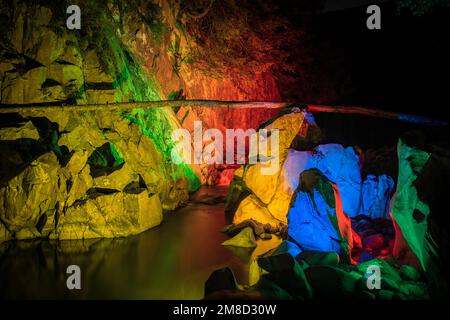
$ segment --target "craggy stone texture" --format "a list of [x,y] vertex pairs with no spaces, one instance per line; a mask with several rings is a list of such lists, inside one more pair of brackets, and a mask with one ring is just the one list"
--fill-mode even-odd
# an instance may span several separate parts
[[[368,175],[364,182],[361,176],[360,158],[354,147],[344,147],[338,144],[327,144],[315,146],[311,151],[297,151],[292,146],[301,139],[305,144],[314,142],[303,133],[317,127],[310,113],[301,112],[305,117],[300,127],[285,126],[280,127],[282,131],[291,130],[297,130],[296,135],[292,134],[288,136],[291,143],[280,143],[280,162],[279,171],[273,175],[262,175],[257,165],[248,165],[235,171],[235,177],[230,189],[229,201],[226,210],[227,216],[234,218],[233,223],[239,223],[247,219],[253,218],[264,224],[268,223],[277,226],[280,222],[286,224],[286,217],[291,203],[292,197],[300,182],[299,176],[303,172],[310,169],[317,169],[339,188],[344,213],[353,218],[359,215],[363,215],[375,218],[389,218],[389,202],[394,186],[392,178],[386,175]],[[287,115],[275,119],[274,124]]]
[[448,268],[449,258],[448,229],[450,225],[447,210],[447,205],[445,201],[447,193],[446,181],[450,178],[450,153],[447,148],[429,143],[430,138],[415,132],[411,132],[400,137],[397,148],[399,163],[399,171],[398,184],[391,205],[391,213],[396,231],[395,243],[393,247],[393,255],[403,264],[407,264],[424,271],[431,284],[434,295],[439,296],[448,294],[448,281],[449,277]]
[[351,251],[353,244],[352,232],[350,219],[344,212],[338,187],[327,179],[321,172],[315,169],[311,169],[303,172],[300,176],[300,183],[298,188],[295,192],[288,215],[288,232],[289,238],[303,250],[328,252],[332,251],[342,254],[345,261],[350,262],[351,258]]
[[114,112],[97,112],[95,116],[85,113],[70,112],[65,114],[47,114],[50,120],[41,121],[29,113],[25,118],[15,117],[15,127],[4,127],[0,130],[7,137],[18,135],[22,138],[12,141],[1,141],[12,150],[14,154],[2,155],[2,177],[0,189],[0,202],[1,236],[3,240],[13,237],[20,239],[40,237],[48,237],[58,239],[74,239],[104,237],[115,237],[136,234],[161,223],[163,208],[172,209],[188,200],[188,183],[180,178],[175,180],[170,174],[152,140],[143,134],[137,125],[131,124]]
[[222,245],[227,246],[250,248],[256,247],[256,240],[253,231],[253,229],[249,227],[246,227],[238,234],[232,238],[227,240],[226,241],[222,243]]
[[[267,130],[274,129],[279,129],[279,148],[278,169],[275,173],[269,174],[264,174],[263,170],[269,166],[265,163],[249,164],[235,172],[235,176],[241,175],[242,184],[241,188],[251,191],[251,194],[242,199],[233,216],[233,223],[238,223],[253,218],[264,224],[269,224],[277,228],[281,224],[287,224],[286,211],[289,200],[289,196],[284,196],[285,189],[281,187],[284,183],[281,171],[283,164],[288,156],[289,147],[302,126],[308,124],[304,121],[304,113],[295,108],[289,113],[281,114],[273,119],[267,125],[262,127]],[[239,189],[232,188],[229,192],[233,193],[235,189],[239,193]],[[280,205],[285,205],[280,211]],[[228,206],[232,206],[231,201]],[[233,200],[232,196],[229,201]],[[284,201],[280,200],[282,197]]]
[[[260,268],[265,271],[256,283],[248,287],[243,287],[235,284],[227,286],[216,286],[212,288],[209,284],[205,288],[205,299],[268,299],[325,300],[341,300],[345,299],[356,300],[362,299],[377,300],[420,300],[430,298],[426,283],[414,270],[408,270],[413,279],[406,274],[403,266],[381,259],[376,259],[354,266],[336,263],[336,256],[319,252],[304,252],[295,258],[287,253],[278,253],[274,252],[263,256],[257,260]],[[382,273],[381,290],[371,290],[366,286],[370,275],[367,271],[369,266],[378,266]],[[219,280],[217,273],[220,271],[214,271],[207,283],[211,283],[215,277]],[[227,278],[234,279],[232,275]]]
[[[66,28],[66,2],[52,3],[45,1],[11,1],[1,5],[0,21],[4,29],[0,37],[0,104],[75,104],[188,98],[226,100],[281,100],[280,84],[293,81],[292,73],[296,67],[291,63],[297,55],[293,50],[302,33],[295,31],[286,19],[266,12],[260,17],[254,13],[251,2],[240,4],[244,7],[237,12],[233,2],[214,2],[210,14],[199,20],[196,16],[197,4],[161,1],[98,2],[85,0],[77,4],[83,8],[82,31],[71,31]],[[188,190],[194,190],[200,182],[225,185],[230,184],[235,167],[176,166],[170,163],[170,132],[182,122],[187,128],[192,119],[204,121],[206,127],[233,128],[242,123],[242,129],[253,128],[274,115],[275,111],[254,112],[250,110],[230,111],[226,109],[202,112],[188,108],[162,110],[134,110],[120,115],[108,113],[46,112],[45,117],[25,112],[3,118],[0,126],[1,154],[0,161],[2,204],[1,239],[12,237],[29,238],[48,235],[65,237],[118,235],[127,233],[106,220],[98,220],[108,231],[63,231],[64,224],[84,225],[71,214],[70,219],[65,216],[66,209],[76,213],[75,206],[90,208],[100,200],[105,205],[112,199],[123,199],[126,207],[132,206],[136,221],[144,221],[141,216],[148,200],[154,205],[160,203],[163,209],[174,209],[188,199]],[[123,161],[106,161],[106,167],[90,161],[94,152],[113,148]],[[48,181],[28,186],[28,177],[39,175],[36,179],[44,178],[41,168],[50,166]],[[144,201],[140,196],[123,196],[144,188],[150,198]],[[20,201],[12,206],[12,196],[20,193]],[[89,211],[96,216],[106,212],[102,209]],[[238,49],[245,36],[246,50]],[[47,192],[51,184],[55,186],[54,195]],[[159,206],[155,205],[155,217],[159,217]],[[214,29],[205,28],[204,23],[211,25]],[[13,216],[22,217],[19,224]],[[143,228],[133,227],[133,233]],[[298,129],[288,132],[294,136]],[[28,205],[40,206],[32,209]]]

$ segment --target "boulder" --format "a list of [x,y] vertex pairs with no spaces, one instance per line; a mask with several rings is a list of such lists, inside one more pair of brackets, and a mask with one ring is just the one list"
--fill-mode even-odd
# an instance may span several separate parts
[[286,253],[288,253],[294,257],[294,258],[298,256],[302,251],[296,244],[290,241],[286,240],[285,240],[274,250],[273,254]]
[[[246,165],[242,171],[236,170],[234,181],[242,181],[238,183],[233,182],[230,186],[230,195],[227,207],[227,216],[233,219],[233,223],[238,223],[252,217],[262,223],[269,223],[276,228],[280,222],[286,223],[286,215],[290,197],[289,195],[283,197],[283,195],[275,196],[279,189],[280,172],[289,152],[289,146],[303,123],[304,115],[298,110],[294,108],[289,113],[285,112],[272,119],[260,127],[267,130],[275,129],[279,129],[279,153],[274,160],[264,163],[259,162],[255,164]],[[271,165],[278,168],[275,173],[265,174],[264,170],[267,170]],[[271,205],[271,209],[267,209],[270,203],[275,197],[283,199],[278,199]],[[236,209],[235,203],[240,200]],[[268,148],[269,156],[272,151]],[[281,203],[279,209],[277,203]],[[242,175],[242,178],[236,175]]]
[[403,280],[412,281],[418,281],[421,279],[421,275],[419,271],[415,268],[411,266],[407,265],[402,265],[400,268],[399,273]]
[[266,206],[253,194],[251,194],[241,201],[237,210],[234,215],[233,223],[238,224],[243,221],[253,219],[263,224],[269,224],[274,227],[278,227],[281,221],[272,216]]
[[[379,267],[382,275],[382,278],[387,279],[389,279],[394,282],[400,282],[401,278],[397,269],[384,259],[372,259],[361,263],[356,266],[356,269],[362,274],[366,275],[368,271],[369,267],[374,266]],[[365,287],[365,282],[364,285]]]
[[137,234],[143,231],[160,224],[162,221],[162,208],[158,195],[149,195],[146,190],[136,193],[127,193],[109,189],[98,190],[94,189],[88,193],[87,198],[76,202],[71,206],[67,208],[64,214],[59,216],[57,225],[54,231],[50,235],[51,239],[69,240],[74,239],[105,238],[122,237]]
[[30,120],[25,123],[19,127],[10,127],[0,128],[0,140],[12,140],[12,141],[20,139],[29,139],[38,140],[39,138],[39,133],[37,129]]
[[0,221],[0,244],[3,241],[9,240],[11,237],[10,233],[9,232],[6,228],[4,224]]
[[[299,183],[299,175],[303,172],[310,169],[318,169],[331,181],[336,184],[342,196],[343,211],[350,217],[355,217],[360,214],[369,216],[374,218],[387,216],[388,212],[390,195],[393,188],[393,180],[387,175],[375,176],[368,176],[366,180],[362,182],[360,171],[360,158],[352,147],[345,148],[337,143],[316,146],[313,151],[299,151],[292,149],[288,150],[280,171],[275,191],[265,198],[267,200],[262,199],[247,183],[250,177],[244,169],[243,180],[235,177],[235,181],[240,180],[241,188],[231,188],[232,194],[237,190],[245,189],[247,194],[251,191],[251,195],[247,197],[247,201],[241,200],[239,207],[235,210],[229,209],[227,215],[234,214],[234,222],[237,223],[245,218],[251,218],[250,213],[240,217],[236,214],[242,215],[242,211],[262,212],[253,217],[259,221],[272,220],[271,224],[277,224],[276,220],[286,223],[286,216],[294,193]],[[248,206],[249,199],[253,203],[257,203],[258,209],[246,210],[242,207]],[[231,200],[227,207],[232,208]],[[277,220],[270,219],[271,215]],[[256,198],[249,198],[253,194]],[[270,188],[264,191],[269,192]]]
[[448,270],[450,251],[450,245],[448,244],[450,220],[446,214],[447,208],[446,198],[448,191],[447,182],[450,178],[450,153],[446,147],[434,145],[429,143],[426,136],[411,132],[404,135],[399,139],[397,147],[399,166],[399,172],[397,188],[392,200],[391,212],[396,232],[395,242],[393,250],[394,257],[403,264],[407,264],[424,271],[425,276],[429,282],[432,296],[444,296],[448,295],[450,277]]
[[310,163],[312,156],[311,152],[302,152],[291,149],[289,149],[286,159],[283,164],[281,171],[277,188],[273,197],[267,207],[271,215],[286,223],[287,219],[286,217],[288,212],[292,197],[299,183],[299,175],[305,170],[309,169]]
[[392,204],[391,213],[399,232],[394,248],[394,256],[405,263],[415,265],[426,270],[430,262],[430,255],[434,255],[433,247],[427,238],[427,217],[430,213],[430,207],[420,199],[414,183],[418,175],[430,157],[430,153],[412,148],[406,144],[400,139],[398,143],[399,173],[397,188],[392,200]]
[[48,211],[54,211],[58,203],[62,202],[65,196],[65,182],[60,178],[59,174],[61,169],[57,159],[54,153],[46,153],[35,160],[21,172],[0,188],[0,218],[8,227],[11,232],[16,232],[24,228],[35,228],[39,223],[41,217]]
[[380,218],[389,218],[389,206],[391,194],[394,188],[394,182],[392,178],[386,175],[374,176],[376,175],[368,175],[362,186],[362,197],[361,208],[359,213],[367,216],[373,219]]
[[253,231],[254,230],[250,227],[246,227],[238,234],[232,238],[223,242],[222,245],[227,246],[241,247],[248,248],[252,248],[256,247],[256,240]]
[[303,251],[295,258],[298,260],[303,260],[308,263],[308,265],[312,266],[317,265],[321,265],[336,266],[339,264],[340,258],[339,260],[339,255],[334,252],[328,252],[308,251]]
[[206,298],[207,297],[217,292],[225,290],[232,290],[230,291],[238,290],[238,286],[234,274],[230,268],[226,267],[226,268],[216,270],[210,275],[205,284],[204,294]]
[[302,299],[304,300],[312,298],[312,291],[310,286],[301,267],[291,255],[287,253],[280,253],[282,254],[271,255],[258,258],[258,265],[263,269],[269,273],[263,276],[272,281],[287,292],[295,299]]
[[[272,174],[266,174],[263,172],[269,168],[272,162],[266,163],[259,162],[246,168],[243,179],[247,186],[260,201],[266,205],[269,203],[276,191],[278,184],[278,179],[282,165],[287,156],[290,145],[300,128],[304,119],[304,115],[300,112],[293,110],[292,112],[281,116],[277,118],[267,125],[263,125],[260,127],[269,131],[273,129],[279,130],[279,154],[275,154],[278,170]],[[266,156],[271,157],[271,149],[268,147],[269,154]]]
[[338,187],[327,179],[321,172],[315,169],[311,169],[303,172],[300,176],[300,183],[293,198],[291,208],[288,215],[288,237],[303,250],[329,252],[335,252],[342,255],[344,261],[351,261],[350,255],[353,244],[350,219],[342,210],[342,204]]
[[336,300],[354,297],[357,287],[357,283],[360,278],[357,274],[344,271],[335,267],[320,265],[312,266],[305,270],[305,275],[313,290],[315,299],[331,299]]
[[374,234],[364,238],[364,239],[363,243],[365,247],[365,248],[369,248],[373,251],[381,249],[385,247],[386,243],[385,238],[383,235],[384,234]]

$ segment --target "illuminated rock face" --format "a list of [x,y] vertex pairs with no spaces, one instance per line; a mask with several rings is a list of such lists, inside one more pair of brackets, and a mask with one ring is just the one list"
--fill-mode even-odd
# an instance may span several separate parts
[[[314,147],[311,151],[299,151],[288,148],[278,175],[271,176],[270,182],[257,184],[265,178],[254,170],[245,169],[242,174],[243,178],[239,177],[240,171],[236,172],[235,179],[243,182],[235,184],[232,189],[239,193],[238,186],[242,189],[242,184],[245,184],[245,188],[251,191],[252,195],[243,200],[238,208],[234,217],[234,222],[238,223],[246,219],[254,218],[263,223],[269,223],[276,224],[280,221],[286,223],[286,218],[291,202],[292,197],[299,184],[300,174],[306,170],[313,169],[319,170],[323,175],[337,186],[341,195],[343,210],[350,218],[363,214],[371,218],[389,218],[389,203],[394,185],[392,178],[386,175],[375,176],[370,174],[363,182],[360,171],[360,159],[352,147],[345,148],[337,144],[326,144]],[[304,126],[310,126],[305,120]],[[255,216],[254,212],[259,212]],[[272,188],[273,184],[277,187]]]
[[[188,191],[197,189],[200,181],[188,165],[170,163],[170,132],[180,125],[172,109],[158,110],[135,109],[124,112],[69,112],[47,111],[45,115],[26,112],[6,116],[0,129],[1,152],[0,157],[0,241],[12,238],[20,239],[42,237],[65,239],[124,236],[137,233],[161,223],[163,210],[173,210],[188,200]],[[86,33],[80,40],[75,32],[70,32],[65,25],[65,10],[51,4],[42,5],[24,2],[4,4],[1,15],[8,26],[2,34],[0,65],[1,104],[80,104],[163,99],[164,95],[153,74],[144,70],[131,49],[116,32],[118,26],[110,10],[83,26]],[[86,0],[84,13],[90,14],[103,5]]]
[[[430,213],[430,209],[428,205],[420,200],[416,187],[414,186],[414,182],[425,164],[429,160],[430,154],[426,152],[412,148],[407,145],[400,139],[398,143],[399,171],[399,175],[397,189],[392,201],[391,213],[396,225],[398,236],[394,248],[394,256],[408,263],[424,269],[428,268],[430,261],[430,255],[434,254],[433,249],[431,245],[426,238],[428,232],[427,223],[427,218]],[[419,220],[418,216],[424,217]]]
[[43,230],[47,221],[50,222],[55,213],[55,208],[58,202],[62,200],[64,192],[61,188],[65,188],[65,184],[59,185],[60,182],[58,178],[60,169],[57,158],[54,153],[46,153],[35,160],[24,170],[12,179],[8,181],[8,184],[0,189],[0,198],[1,218],[3,222],[11,232],[20,238],[32,238],[40,233],[39,229]]
[[353,244],[351,225],[349,217],[344,213],[340,194],[337,185],[331,182],[317,169],[311,169],[303,172],[300,176],[300,183],[292,200],[291,207],[288,214],[288,236],[303,250],[309,251],[336,252],[343,255],[346,261],[350,261],[350,255]]
[[392,194],[394,187],[394,181],[390,176],[386,175],[374,176],[376,175],[368,175],[362,186],[362,195],[360,213],[373,219],[382,218],[389,219],[389,213],[390,195]]
[[[286,224],[286,213],[282,210],[278,210],[278,204],[271,204],[277,193],[280,182],[280,175],[283,164],[288,156],[289,147],[303,123],[304,113],[295,110],[290,113],[278,117],[265,128],[268,129],[276,129],[280,130],[279,151],[278,166],[279,170],[273,174],[263,174],[262,170],[267,164],[258,163],[244,166],[242,173],[242,180],[246,188],[250,190],[252,194],[241,201],[234,215],[233,223],[238,223],[248,219],[252,218],[264,224],[268,223],[275,227],[279,227],[280,224]],[[282,205],[287,204],[284,201]],[[280,202],[277,198],[275,201]],[[269,210],[272,206],[272,211]]]
[[396,229],[396,236],[393,254],[401,263],[408,264],[424,270],[436,293],[449,292],[442,278],[449,279],[448,266],[448,252],[450,251],[448,241],[448,232],[450,224],[448,218],[445,200],[448,192],[446,184],[450,176],[450,154],[447,149],[425,142],[427,137],[411,134],[402,136],[398,143],[397,149],[399,162],[399,175],[397,188],[391,204],[391,213]]
[[[20,139],[7,141],[10,151],[7,155],[2,155],[2,186],[0,190],[0,212],[2,241],[12,237],[20,239],[40,237],[48,237],[58,239],[71,239],[124,236],[139,233],[162,222],[162,209],[173,209],[188,200],[188,181],[181,176],[177,178],[171,175],[153,141],[142,133],[139,127],[113,112],[99,112],[94,116],[70,111],[66,114],[48,114],[45,122],[31,115],[15,123],[23,126],[1,128],[6,138],[15,135]],[[38,140],[34,134],[39,131]],[[101,130],[107,126],[108,130]]]

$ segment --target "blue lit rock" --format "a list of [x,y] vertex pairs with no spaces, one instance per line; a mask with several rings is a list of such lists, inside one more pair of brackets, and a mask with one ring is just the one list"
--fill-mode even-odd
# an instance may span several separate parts
[[393,191],[394,187],[394,182],[392,178],[386,175],[374,176],[376,175],[368,175],[362,186],[362,199],[360,213],[369,217],[373,219],[380,218],[384,218],[389,219],[389,212],[390,196]]
[[300,176],[300,184],[296,191],[291,207],[288,214],[288,237],[303,250],[313,251],[334,252],[341,254],[348,255],[352,242],[349,234],[350,222],[348,218],[342,211],[341,204],[337,201],[335,193],[335,187],[319,170],[314,169],[303,172]]

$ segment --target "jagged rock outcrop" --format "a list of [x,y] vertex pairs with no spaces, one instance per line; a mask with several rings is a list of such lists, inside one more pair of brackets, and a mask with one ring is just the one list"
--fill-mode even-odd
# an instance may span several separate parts
[[368,175],[365,181],[363,182],[361,191],[362,195],[359,213],[373,219],[380,218],[389,219],[389,207],[391,195],[393,193],[394,185],[394,180],[389,176],[384,174],[379,176],[372,175]]
[[56,212],[57,204],[63,199],[65,192],[65,181],[60,179],[60,167],[55,153],[46,153],[35,160],[19,174],[15,177],[7,182],[0,190],[0,217],[11,233],[15,234],[16,238],[32,238],[39,235],[44,228],[46,223],[52,221]]
[[450,176],[450,153],[446,148],[428,143],[427,137],[413,132],[404,135],[399,139],[397,149],[399,164],[399,174],[397,187],[391,203],[391,213],[396,231],[395,244],[393,250],[393,256],[400,262],[424,271],[430,283],[433,295],[440,296],[448,294],[448,283],[449,275],[448,271],[449,255],[448,234],[449,220],[446,211],[446,204],[445,199],[447,192],[446,182]]
[[[325,255],[320,252],[305,252],[295,258],[289,253],[270,253],[259,258],[258,262],[259,266],[264,272],[256,283],[248,287],[244,287],[237,284],[231,270],[227,270],[226,279],[222,278],[223,271],[219,270],[212,273],[205,287],[205,299],[278,299],[287,300],[291,299],[302,300],[341,300],[345,299],[358,300],[421,300],[430,298],[429,292],[423,278],[412,270],[405,271],[404,267],[382,259],[376,259],[354,266],[350,266],[329,261],[324,261],[325,256],[331,258],[331,254]],[[371,290],[368,286],[371,274],[368,269],[375,266],[382,270],[381,290]],[[223,285],[210,286],[211,283],[223,283]],[[223,281],[227,279],[233,279],[233,281]]]
[[[160,223],[163,210],[172,210],[187,201],[189,191],[199,187],[198,179],[189,166],[184,164],[176,165],[171,162],[170,153],[171,147],[170,132],[181,126],[172,109],[158,110],[135,109],[124,112],[109,111],[77,112],[74,106],[74,112],[50,111],[35,113],[21,109],[13,114],[2,115],[0,126],[0,142],[1,146],[0,167],[1,176],[0,187],[0,239],[46,237],[62,239],[123,236],[140,232]],[[118,31],[134,24],[130,19],[117,20],[117,15],[131,14],[135,2],[121,12],[111,3],[83,2],[83,29],[79,31],[67,30],[65,22],[66,14],[64,5],[12,1],[1,8],[1,22],[6,27],[0,38],[0,103],[9,105],[32,104],[77,104],[160,99],[163,95],[151,72],[146,72],[138,60],[136,46],[125,41],[126,35]],[[97,9],[105,13],[94,18]]]
[[[233,223],[239,223],[245,220],[253,218],[264,224],[268,223],[277,226],[280,222],[286,224],[286,216],[288,212],[292,197],[300,182],[299,177],[302,172],[311,169],[317,169],[323,173],[325,177],[337,185],[342,196],[343,211],[350,217],[364,215],[374,218],[382,217],[387,218],[389,214],[389,202],[394,186],[392,178],[386,175],[370,175],[363,181],[361,176],[360,157],[354,148],[335,144],[313,145],[318,141],[318,130],[311,113],[301,113],[304,117],[301,126],[297,127],[283,125],[279,127],[282,131],[289,130],[297,130],[288,136],[290,143],[280,144],[280,150],[285,150],[281,153],[279,171],[274,175],[264,175],[259,172],[257,165],[247,165],[235,171],[235,176],[230,188],[230,193],[226,210],[228,219],[234,219]],[[310,151],[298,151],[301,145],[305,146],[315,145]],[[275,118],[274,123],[287,115]],[[252,215],[258,211],[257,217]]]
[[344,212],[340,193],[337,185],[331,182],[317,169],[311,169],[303,172],[300,176],[300,183],[295,192],[288,215],[288,237],[303,250],[327,252],[336,252],[341,255],[345,261],[351,262],[351,250],[353,246],[353,241],[351,223],[349,218]]
[[142,133],[139,127],[113,112],[99,112],[94,116],[84,113],[70,112],[66,114],[47,114],[43,121],[29,113],[25,117],[15,116],[14,126],[10,123],[1,128],[0,140],[5,141],[15,156],[8,158],[2,154],[2,176],[0,188],[0,217],[2,229],[2,241],[12,237],[19,239],[42,237],[48,237],[56,239],[72,239],[102,237],[115,237],[136,234],[161,223],[163,209],[171,209],[188,200],[188,182],[181,176],[177,178],[172,177],[164,163],[162,156],[151,139]]
[[304,114],[294,107],[291,113],[282,114],[272,120],[269,124],[261,127],[268,130],[273,129],[279,129],[279,154],[277,160],[278,169],[275,173],[269,174],[264,174],[263,169],[267,167],[267,163],[261,163],[246,165],[235,172],[235,176],[237,176],[242,185],[238,190],[243,188],[251,191],[251,194],[244,198],[239,204],[233,216],[233,223],[238,223],[253,218],[264,224],[270,223],[274,228],[286,223],[286,212],[278,210],[276,206],[271,210],[271,203],[277,196],[279,184],[283,182],[281,176],[281,169],[285,160],[288,156],[288,150],[293,140],[299,131],[301,126],[306,124],[304,121]]

